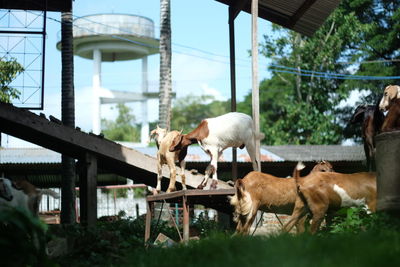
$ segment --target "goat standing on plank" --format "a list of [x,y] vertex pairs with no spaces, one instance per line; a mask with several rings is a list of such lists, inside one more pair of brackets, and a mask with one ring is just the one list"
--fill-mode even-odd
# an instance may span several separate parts
[[[295,182],[293,178],[281,178],[259,172],[253,171],[248,174],[242,179],[237,179],[235,185],[236,190],[235,195],[231,197],[230,203],[234,208],[234,220],[237,222],[236,233],[241,234],[249,234],[250,228],[256,217],[257,212],[259,209],[265,212],[292,215],[293,209],[297,195]],[[323,161],[314,166],[311,172],[332,172],[333,170],[332,166],[328,161]],[[304,216],[304,219],[296,223],[297,233],[304,232],[304,222],[306,218]]]
[[169,149],[174,139],[182,133],[178,131],[169,131],[168,133],[166,129],[160,128],[157,124],[157,128],[152,131],[150,136],[152,139],[153,135],[158,148],[157,157],[157,169],[158,173],[156,190],[158,193],[161,191],[162,165],[166,164],[169,168],[170,172],[170,182],[168,187],[167,192],[172,192],[176,190],[175,184],[176,182],[176,170],[175,161],[178,161],[181,169],[182,190],[186,190],[185,171],[185,162],[184,160],[187,154],[187,147],[171,152]]
[[378,104],[374,105],[359,105],[356,109],[350,121],[353,124],[362,122],[362,136],[367,164],[367,167],[370,171],[375,169],[374,159],[375,157],[375,143],[374,138],[379,132],[382,126],[384,118],[384,114],[379,109]]
[[263,139],[263,134],[256,134],[254,130],[253,121],[251,117],[245,114],[236,112],[232,112],[213,118],[209,118],[202,120],[200,124],[191,132],[187,134],[181,134],[175,137],[169,151],[173,152],[185,149],[191,144],[198,143],[203,150],[210,156],[211,160],[210,164],[206,168],[204,180],[199,184],[198,189],[203,189],[207,184],[208,180],[211,176],[213,180],[210,189],[216,189],[218,184],[217,173],[217,163],[224,150],[229,147],[238,147],[242,149],[246,147],[248,153],[251,159],[253,166],[253,170],[258,170],[256,159],[256,139]]
[[370,211],[375,212],[376,208],[376,197],[377,193],[376,184],[376,173],[370,172],[364,172],[349,174],[345,174],[333,172],[314,172],[305,177],[300,178],[299,171],[305,167],[300,162],[297,166],[293,176],[297,185],[298,193],[296,198],[295,205],[292,215],[284,227],[284,231],[290,231],[309,211],[312,215],[312,221],[310,231],[314,234],[319,228],[322,221],[327,213],[331,213],[336,211],[343,207],[366,206]]

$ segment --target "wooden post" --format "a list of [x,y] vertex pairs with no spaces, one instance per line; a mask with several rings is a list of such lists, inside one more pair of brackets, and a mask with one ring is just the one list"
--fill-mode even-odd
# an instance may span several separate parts
[[184,242],[187,242],[189,239],[189,205],[187,202],[187,197],[185,196],[183,196],[182,207],[183,205],[183,238]]
[[[235,57],[235,42],[234,27],[235,11],[234,9],[231,5],[229,8],[229,29],[230,51],[230,70],[231,92],[231,111],[234,112],[236,111],[236,80]],[[231,178],[234,182],[237,178],[237,148],[232,148],[232,176]]]
[[146,215],[145,230],[145,234],[144,241],[145,243],[149,240],[151,231],[151,223],[152,215],[154,208],[154,203],[147,200],[146,201],[147,211]]
[[95,225],[97,218],[97,160],[96,156],[88,153],[83,160],[81,165],[80,176],[80,220],[82,224],[90,226]]
[[[254,128],[257,136],[260,132],[259,115],[259,92],[258,69],[258,35],[257,37],[258,30],[258,26],[257,22],[258,16],[258,0],[252,0],[251,8],[252,18],[252,112],[253,114]],[[260,140],[256,138],[256,159],[258,167],[258,171],[261,171],[260,152]]]

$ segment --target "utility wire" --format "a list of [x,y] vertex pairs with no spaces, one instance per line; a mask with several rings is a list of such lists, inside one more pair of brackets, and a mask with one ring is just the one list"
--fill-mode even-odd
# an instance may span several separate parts
[[[277,64],[270,64],[273,68],[270,69],[271,71],[285,73],[294,74],[302,76],[313,77],[328,79],[338,79],[361,80],[383,80],[400,79],[400,76],[368,76],[345,74],[326,72],[313,71],[294,68],[281,65]],[[113,38],[118,39],[129,42],[139,45],[154,48],[158,48],[158,47],[129,39],[116,35],[103,34],[87,28],[80,26],[74,24],[74,28],[75,27],[91,32],[98,35],[105,35]],[[190,56],[196,57],[208,60],[225,64],[231,64],[227,61],[212,59],[204,56],[196,55],[180,51],[174,50],[174,52],[185,55]],[[183,45],[175,44],[175,45],[186,48],[199,51],[206,54],[220,57],[229,58],[228,56],[220,55],[203,50]],[[102,23],[90,20],[84,17],[75,16],[73,17],[84,19],[92,23],[94,23],[108,27],[115,28],[116,27]],[[63,23],[61,21],[51,17],[46,17],[59,23]],[[240,64],[236,64],[236,66],[249,67]],[[367,63],[378,62],[383,62],[381,61],[370,61]],[[122,31],[131,34],[134,32],[129,31]],[[343,64],[346,62],[338,62],[338,64]],[[400,61],[395,59],[394,59],[390,61]],[[246,62],[250,63],[250,60]],[[387,63],[387,60],[383,61]],[[361,64],[362,62],[358,62]]]

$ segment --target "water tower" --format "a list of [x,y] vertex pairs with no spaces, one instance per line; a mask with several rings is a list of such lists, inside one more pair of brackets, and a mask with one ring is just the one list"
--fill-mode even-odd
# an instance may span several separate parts
[[[93,59],[93,108],[92,112],[93,124],[93,133],[99,134],[101,130],[100,123],[100,108],[101,104],[121,103],[141,101],[142,114],[141,143],[146,144],[149,128],[148,117],[147,113],[148,107],[147,102],[149,98],[158,98],[158,93],[149,93],[148,89],[147,60],[148,56],[159,52],[159,40],[154,37],[154,25],[153,21],[145,17],[135,15],[119,14],[100,14],[81,17],[74,20],[73,39],[74,54],[87,59]],[[101,63],[105,61],[109,62],[140,59],[142,60],[141,93],[133,92],[110,90],[101,87]],[[61,49],[61,44],[59,41],[56,48]]]

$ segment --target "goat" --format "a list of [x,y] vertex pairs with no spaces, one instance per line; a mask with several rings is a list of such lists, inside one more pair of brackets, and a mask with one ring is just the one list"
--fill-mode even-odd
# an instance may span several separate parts
[[391,101],[389,105],[388,112],[384,120],[381,131],[383,132],[387,132],[396,130],[400,130],[400,98]]
[[311,172],[307,177],[300,178],[299,171],[305,167],[300,162],[296,168],[293,176],[297,186],[297,195],[293,212],[290,218],[283,228],[287,232],[291,230],[309,211],[312,215],[312,221],[310,230],[313,235],[319,228],[322,221],[327,213],[331,213],[338,210],[342,207],[361,206],[365,206],[372,212],[376,212],[376,197],[377,193],[376,184],[376,173],[372,172],[364,172],[349,174],[345,174],[333,172]]
[[255,149],[256,139],[263,139],[263,134],[256,134],[254,128],[252,118],[245,114],[236,112],[232,112],[213,118],[209,118],[202,120],[200,124],[191,132],[187,134],[181,134],[175,137],[169,150],[171,152],[183,149],[194,143],[198,143],[205,152],[210,156],[211,160],[205,171],[205,177],[198,187],[198,189],[203,189],[207,184],[208,179],[212,176],[213,181],[209,189],[216,189],[218,184],[217,173],[217,166],[218,160],[222,154],[223,150],[229,147],[238,147],[242,149],[246,147],[248,153],[251,159],[253,166],[253,170],[258,170],[256,159],[256,147]]
[[154,135],[155,137],[158,149],[157,156],[157,169],[158,173],[156,190],[158,194],[161,190],[162,168],[164,164],[168,165],[170,172],[170,182],[168,187],[167,192],[172,192],[176,190],[175,184],[176,182],[176,170],[175,161],[178,161],[181,169],[182,190],[186,190],[185,167],[185,162],[184,160],[187,154],[187,147],[171,152],[169,149],[174,139],[182,133],[178,131],[172,131],[168,132],[166,129],[160,128],[157,124],[157,128],[151,131],[151,139]]
[[40,202],[43,194],[50,195],[55,198],[59,198],[59,194],[49,189],[39,189],[27,181],[25,180],[17,180],[13,182],[9,179],[5,178],[0,178],[0,208],[13,207],[19,207],[30,212],[33,216],[38,216]]
[[400,86],[398,85],[389,85],[384,89],[384,93],[379,105],[379,108],[383,111],[384,111],[388,110],[390,105],[391,101],[395,99],[400,98]]
[[364,150],[366,158],[367,167],[369,171],[374,170],[375,168],[374,160],[375,156],[375,142],[374,138],[379,132],[382,126],[384,118],[384,114],[379,108],[378,102],[376,105],[359,105],[352,116],[350,122],[353,124],[358,123],[362,123],[362,137],[364,146]]
[[[291,215],[297,195],[295,182],[293,178],[281,178],[255,171],[252,171],[242,179],[237,179],[235,185],[235,195],[230,198],[230,203],[234,208],[234,220],[237,222],[236,233],[241,234],[248,234],[251,226],[259,209],[263,211],[268,212]],[[333,171],[332,166],[328,161],[322,161],[313,168],[312,172],[329,172]],[[298,232],[304,232],[304,222],[305,216],[303,221],[297,223],[296,226]]]

